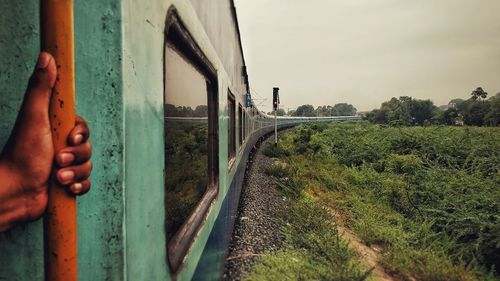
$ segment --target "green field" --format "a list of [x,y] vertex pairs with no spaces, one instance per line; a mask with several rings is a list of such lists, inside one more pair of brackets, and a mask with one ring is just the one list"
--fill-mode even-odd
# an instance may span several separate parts
[[[267,172],[276,177],[277,184],[292,201],[291,206],[315,205],[338,213],[335,220],[330,216],[331,223],[341,224],[349,229],[365,243],[380,250],[380,263],[388,273],[404,280],[500,280],[495,268],[500,268],[500,128],[435,126],[421,127],[392,127],[360,123],[339,123],[303,125],[283,133],[279,148],[265,147],[265,154],[279,159]],[[249,279],[259,279],[267,274],[276,274],[276,269],[267,265],[287,260],[283,255],[289,254],[307,269],[315,263],[323,262],[322,254],[300,244],[308,245],[311,241],[297,243],[297,239],[316,238],[305,230],[301,233],[293,232],[291,215],[284,215],[282,231],[286,234],[288,248],[279,253],[266,255],[255,269],[255,273]],[[349,256],[344,261],[344,266],[329,267],[331,270],[351,268],[356,257],[343,248],[342,242],[332,243],[343,249],[339,255]],[[321,280],[325,276],[310,274],[303,278]],[[345,278],[327,278],[331,280],[350,280]],[[298,210],[300,215],[309,211]],[[353,270],[359,278],[359,270]]]

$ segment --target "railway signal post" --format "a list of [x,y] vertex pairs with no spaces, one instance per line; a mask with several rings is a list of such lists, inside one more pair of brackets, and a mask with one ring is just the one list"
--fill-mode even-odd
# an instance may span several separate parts
[[275,145],[276,147],[278,142],[277,131],[277,112],[279,105],[280,101],[279,100],[279,89],[278,87],[274,87],[273,90],[273,105],[275,124]]

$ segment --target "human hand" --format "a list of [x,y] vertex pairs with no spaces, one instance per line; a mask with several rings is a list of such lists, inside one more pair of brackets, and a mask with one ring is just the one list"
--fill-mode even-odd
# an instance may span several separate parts
[[52,91],[56,80],[57,70],[54,58],[50,54],[42,52],[39,57],[36,68],[30,80],[24,99],[11,135],[0,157],[0,231],[7,229],[20,222],[33,220],[39,218],[45,211],[48,200],[48,186],[55,158],[58,166],[54,176],[60,184],[65,185],[70,193],[76,195],[84,194],[90,190],[91,154],[91,144],[89,140],[89,130],[85,121],[77,116],[75,126],[68,137],[68,146],[60,151],[55,156],[49,119],[49,103]]

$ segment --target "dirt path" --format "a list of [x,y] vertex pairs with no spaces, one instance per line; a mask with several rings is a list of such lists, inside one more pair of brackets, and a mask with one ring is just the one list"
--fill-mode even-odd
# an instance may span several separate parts
[[[327,207],[337,223],[336,226],[339,234],[342,239],[348,242],[350,247],[360,256],[360,260],[367,269],[373,268],[371,275],[372,279],[378,281],[399,281],[402,279],[388,274],[379,262],[381,258],[380,255],[380,249],[376,247],[370,247],[363,243],[361,239],[344,226],[342,224],[343,220],[341,215],[338,210],[335,210],[330,207]],[[414,281],[413,279],[410,281]]]
[[361,261],[368,269],[373,268],[372,275],[371,275],[374,280],[381,281],[397,281],[401,279],[393,277],[385,272],[384,268],[379,264],[380,257],[379,252],[376,248],[372,248],[362,243],[360,239],[344,227],[337,227],[340,237],[345,240],[349,242],[349,246],[359,254]]

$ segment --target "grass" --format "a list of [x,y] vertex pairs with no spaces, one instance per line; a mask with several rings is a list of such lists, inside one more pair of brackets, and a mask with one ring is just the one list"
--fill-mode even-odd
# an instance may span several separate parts
[[[284,216],[283,231],[286,235],[288,247],[280,253],[265,255],[249,280],[266,280],[263,274],[292,274],[289,280],[353,280],[366,277],[356,264],[354,255],[335,233],[323,233],[328,229],[332,230],[333,219],[321,211],[327,207],[342,213],[342,223],[366,243],[382,249],[382,264],[388,272],[404,280],[412,278],[419,280],[500,280],[495,268],[499,268],[500,252],[500,128],[448,127],[420,127],[396,128],[360,123],[354,124],[316,124],[300,126],[283,134],[279,147],[265,148],[266,154],[279,159],[265,172],[278,178],[277,184],[290,199],[290,207]],[[338,272],[333,268],[343,268],[354,274],[345,279],[347,275],[325,276],[325,272]],[[309,278],[293,273],[297,271],[304,272]],[[298,263],[286,263],[287,256]],[[322,226],[312,214],[318,213]],[[280,262],[286,273],[277,268]],[[313,264],[318,271],[311,270]]]
[[253,269],[253,274],[245,278],[249,280],[366,280],[370,271],[363,271],[350,248],[339,236],[335,228],[332,224],[333,220],[327,210],[312,200],[302,197],[299,190],[290,193],[297,185],[290,186],[287,182],[282,182],[280,187],[286,187],[285,194],[293,194],[293,199],[288,199],[287,205],[281,216],[281,230],[285,237],[285,248],[278,252],[266,254],[260,257],[260,261]]

